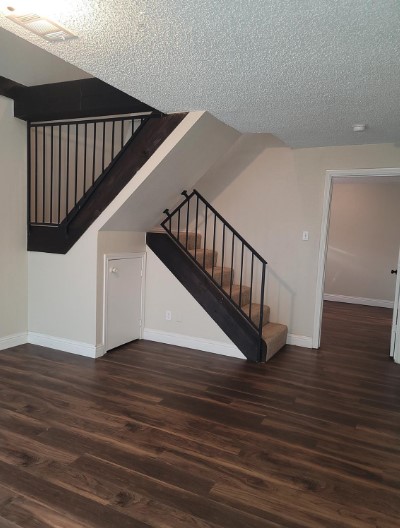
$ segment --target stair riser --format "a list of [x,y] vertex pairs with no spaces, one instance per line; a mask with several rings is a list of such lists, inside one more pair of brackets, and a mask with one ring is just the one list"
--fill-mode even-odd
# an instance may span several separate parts
[[[251,320],[258,326],[260,322],[260,309],[256,309],[251,311]],[[270,313],[270,309],[268,306],[263,308],[263,325],[267,324],[269,321]]]
[[[232,294],[232,299],[235,303],[239,304],[239,297],[240,299],[240,305],[243,306],[249,304],[250,300],[250,291],[246,289],[242,289],[242,293],[240,297],[240,291],[233,293]],[[227,290],[227,291],[229,295],[229,289],[224,288]]]
[[[231,283],[231,271],[225,271],[222,275],[221,271],[214,271],[213,278],[217,283],[220,287],[221,283],[221,274],[222,276],[222,287],[225,288],[229,288]],[[233,281],[234,274],[233,272],[232,275],[232,279]]]
[[[216,252],[213,254],[212,250],[206,250],[205,255],[204,257],[204,250],[198,250],[196,253],[196,260],[200,263],[202,267],[209,268],[213,267],[216,264],[217,260],[217,254]],[[192,255],[195,257],[193,249],[192,251]]]
[[[201,244],[202,237],[200,233],[197,236],[197,241],[196,239],[196,234],[194,233],[188,233],[187,244],[187,249],[190,250],[195,249],[195,247],[199,249],[202,247]],[[180,232],[179,235],[179,241],[186,249],[186,232]],[[174,231],[173,234],[178,239],[178,235],[177,231]],[[197,246],[196,246],[196,242],[197,242]]]

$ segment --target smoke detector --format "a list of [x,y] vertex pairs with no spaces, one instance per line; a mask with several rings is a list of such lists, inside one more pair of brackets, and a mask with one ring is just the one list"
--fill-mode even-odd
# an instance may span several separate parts
[[59,24],[43,16],[33,13],[25,12],[22,10],[11,5],[1,8],[2,13],[10,20],[27,30],[41,37],[50,42],[61,42],[78,38],[77,36],[70,31]]
[[352,126],[354,132],[364,132],[366,130],[367,126],[364,124],[354,124],[353,127]]

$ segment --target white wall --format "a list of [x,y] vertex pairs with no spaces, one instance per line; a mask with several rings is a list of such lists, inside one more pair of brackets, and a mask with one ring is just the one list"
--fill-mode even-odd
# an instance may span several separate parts
[[[209,171],[196,187],[269,263],[269,273],[267,285],[267,301],[271,308],[271,321],[288,324],[289,330],[289,342],[312,346],[318,261],[325,177],[326,170],[366,168],[400,167],[400,148],[390,144],[315,148],[291,150],[268,135],[245,135],[238,141],[227,155]],[[157,309],[158,316],[151,319],[152,328],[165,328],[165,311],[171,304],[170,291],[174,279],[171,274],[164,277],[163,288],[159,289]],[[183,335],[190,335],[196,322],[197,312],[189,302],[180,307],[185,319],[176,330]],[[201,337],[212,339],[215,335],[212,323],[202,326]],[[302,242],[302,230],[309,230],[309,241]]]
[[[151,250],[147,247],[146,270],[145,311],[145,325],[144,338],[212,352],[216,352],[226,355],[245,358],[238,349],[187,290],[171,273],[168,269]],[[172,317],[170,321],[166,321],[165,314],[166,310],[171,311]]]
[[0,210],[1,214],[0,233],[0,349],[23,342],[27,331],[27,262],[26,239],[26,123],[13,117],[13,101],[0,96]]
[[29,252],[29,341],[68,351],[75,351],[78,342],[81,355],[95,356],[96,334],[97,250],[97,236],[88,230],[66,255],[61,255],[36,252]]
[[22,84],[29,86],[82,79],[92,76],[69,63],[15,35],[7,30],[0,28],[0,71],[2,76]]
[[390,273],[390,269],[396,269],[400,242],[400,183],[387,182],[379,183],[365,179],[355,183],[334,183],[332,195],[325,286],[325,293],[331,296],[340,296],[353,297],[364,302],[369,299],[376,301],[393,301],[396,277]]

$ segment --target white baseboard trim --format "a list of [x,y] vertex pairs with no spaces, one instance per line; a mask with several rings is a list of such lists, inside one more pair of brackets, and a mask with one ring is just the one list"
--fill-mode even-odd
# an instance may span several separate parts
[[33,332],[28,332],[28,337],[27,342],[33,344],[42,346],[58,350],[83,356],[93,358],[97,358],[97,351],[98,347],[85,343],[71,340]]
[[17,346],[22,345],[27,343],[27,332],[23,332],[2,337],[0,337],[0,350],[3,350]]
[[143,339],[183,347],[209,352],[226,356],[234,357],[242,359],[246,358],[235,345],[227,343],[196,337],[169,332],[162,331],[148,328],[145,328],[143,334]]
[[[244,359],[245,357],[235,345],[221,342],[169,332],[145,328],[143,334],[143,339],[153,341],[204,351],[222,355]],[[307,336],[289,334],[287,338],[287,344],[308,348],[312,348],[312,338]]]
[[312,348],[312,337],[301,335],[292,334],[288,334],[287,339],[287,344],[296,346],[308,348]]
[[378,299],[374,299],[359,297],[346,296],[342,295],[330,294],[325,293],[323,297],[325,301],[329,301],[346,303],[380,307],[389,308],[393,309],[395,303],[392,301]]
[[101,344],[96,346],[95,357],[98,358],[103,356],[106,352],[105,345],[103,344]]
[[[29,343],[83,356],[93,358],[98,358],[105,354],[105,345],[101,344],[96,346],[85,343],[33,332],[28,332],[6,336],[0,339],[0,350]],[[226,356],[244,359],[245,357],[235,345],[218,341],[195,337],[169,332],[145,328],[143,334],[143,339],[209,352]],[[307,336],[289,334],[287,340],[287,344],[308,348],[312,348],[312,338]]]

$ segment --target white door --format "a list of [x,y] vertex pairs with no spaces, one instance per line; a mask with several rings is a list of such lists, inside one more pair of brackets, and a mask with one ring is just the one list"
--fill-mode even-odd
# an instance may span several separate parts
[[395,362],[400,363],[400,316],[399,312],[400,308],[400,304],[399,300],[400,294],[400,251],[397,270],[394,305],[392,327],[391,341],[390,356],[393,357]]
[[143,257],[131,258],[112,259],[108,260],[108,275],[106,283],[106,351],[126,343],[134,340],[140,338],[142,298],[142,279]]

